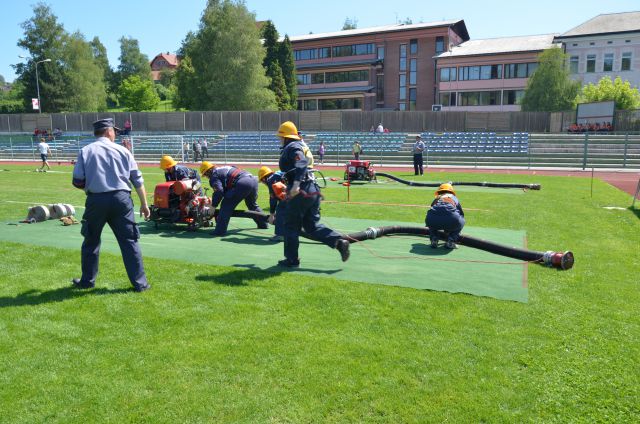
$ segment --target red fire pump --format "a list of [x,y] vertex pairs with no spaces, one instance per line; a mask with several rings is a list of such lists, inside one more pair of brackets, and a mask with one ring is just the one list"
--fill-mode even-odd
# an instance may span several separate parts
[[372,168],[371,161],[365,160],[350,160],[345,166],[344,180],[349,181],[353,181],[360,180],[369,181],[376,180],[376,176],[375,172]]
[[189,179],[180,181],[171,181],[157,184],[154,193],[154,203],[150,208],[150,220],[155,222],[156,229],[160,223],[172,223],[187,224],[187,230],[194,231],[201,227],[208,227],[213,225],[212,221],[215,215],[215,208],[212,207],[210,198],[206,197],[203,193],[199,181]]

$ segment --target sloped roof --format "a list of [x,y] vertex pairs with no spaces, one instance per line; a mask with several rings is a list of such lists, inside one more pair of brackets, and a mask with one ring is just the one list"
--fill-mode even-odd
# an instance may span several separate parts
[[151,64],[160,58],[164,59],[171,66],[178,66],[179,63],[178,56],[174,54],[166,53],[160,53],[151,60]]
[[445,52],[436,57],[439,58],[486,55],[522,52],[542,51],[553,46],[553,41],[557,34],[544,34],[542,35],[535,35],[486,39],[470,40],[453,47],[451,51]]
[[633,12],[629,12],[605,14],[601,14],[560,35],[556,38],[562,38],[586,36],[591,35],[602,34],[640,31],[640,10]]
[[412,24],[397,24],[382,26],[348,30],[315,34],[309,34],[290,37],[291,42],[296,42],[316,40],[327,38],[348,37],[353,36],[402,31],[439,27],[443,27],[456,26],[459,31],[459,35],[464,39],[469,39],[469,37],[464,20],[444,20],[435,22]]

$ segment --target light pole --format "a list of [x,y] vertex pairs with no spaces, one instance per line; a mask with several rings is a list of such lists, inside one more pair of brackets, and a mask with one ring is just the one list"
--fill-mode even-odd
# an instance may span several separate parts
[[[40,96],[39,85],[38,68],[38,64],[46,62],[51,62],[51,59],[42,59],[44,60],[37,61],[35,62],[36,82],[37,90],[38,106],[38,110],[40,114],[42,112],[42,108]],[[19,56],[20,58],[31,59],[33,58],[23,57],[25,56],[23,56]]]

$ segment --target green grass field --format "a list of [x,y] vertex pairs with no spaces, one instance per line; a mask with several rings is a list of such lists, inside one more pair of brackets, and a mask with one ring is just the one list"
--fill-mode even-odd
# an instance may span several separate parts
[[[630,196],[596,179],[592,198],[590,179],[536,176],[464,174],[443,174],[449,180],[541,183],[542,191],[521,193],[458,188],[469,226],[527,231],[528,247],[537,250],[573,250],[577,262],[571,271],[558,271],[531,264],[528,271],[529,303],[415,289],[352,282],[325,277],[261,271],[147,257],[144,262],[153,290],[140,294],[131,291],[120,256],[102,253],[97,289],[80,291],[70,288],[70,279],[80,274],[80,249],[70,250],[0,241],[0,421],[4,423],[175,422],[318,423],[370,422],[409,423],[640,422],[640,212],[629,210]],[[31,172],[35,166],[0,165],[0,220],[3,226],[25,218],[28,205],[63,202],[82,206],[85,194],[71,186],[71,167],[57,166],[49,174]],[[328,223],[334,217],[423,223],[426,207],[325,203],[322,212]],[[426,205],[432,198],[432,189],[380,189],[352,186],[350,201]],[[334,183],[323,191],[328,201],[346,201],[346,189]],[[163,177],[157,168],[143,169],[149,194]],[[261,187],[259,204],[267,206],[266,188]],[[201,255],[225,255],[224,251],[203,250]],[[456,263],[441,264],[455,274]],[[172,248],[171,237],[166,237],[167,250]]]

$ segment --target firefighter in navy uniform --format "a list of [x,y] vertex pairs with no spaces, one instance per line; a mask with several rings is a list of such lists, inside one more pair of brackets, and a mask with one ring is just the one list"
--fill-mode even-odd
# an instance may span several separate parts
[[189,179],[200,181],[200,177],[197,171],[194,169],[189,168],[183,165],[178,164],[171,156],[167,155],[162,156],[160,163],[160,167],[165,173],[165,179],[167,182],[172,181],[179,181]]
[[432,249],[438,247],[438,238],[434,231],[439,230],[443,230],[447,235],[446,248],[453,249],[457,248],[456,242],[465,224],[464,213],[453,187],[450,183],[440,184],[435,193],[435,198],[431,204],[426,216],[425,223],[431,232],[430,239]]
[[[212,206],[215,208],[221,203],[220,211],[216,218],[216,229],[209,234],[216,236],[224,236],[227,231],[228,224],[234,210],[239,203],[244,200],[248,210],[263,213],[257,203],[258,191],[258,183],[256,178],[248,172],[233,166],[224,166],[218,167],[204,160],[200,167],[200,171],[203,177],[209,178],[210,185],[214,191],[212,198]],[[265,218],[257,217],[254,219],[259,229],[267,229],[268,225]]]
[[140,234],[135,218],[130,186],[134,186],[140,200],[140,213],[147,220],[150,215],[143,178],[131,153],[124,147],[115,143],[116,131],[120,130],[115,127],[111,118],[99,120],[93,123],[96,141],[80,149],[73,171],[73,186],[84,190],[87,194],[81,232],[84,238],[81,250],[82,277],[72,279],[74,286],[83,290],[94,287],[98,271],[101,236],[105,224],[109,224],[118,242],[128,277],[135,290],[141,292],[150,288],[144,271],[142,254],[138,241]]
[[285,221],[284,253],[285,259],[279,261],[278,265],[286,267],[299,267],[300,261],[298,256],[299,240],[299,235],[302,228],[314,240],[321,242],[332,248],[337,249],[340,253],[342,261],[347,261],[349,257],[349,242],[338,233],[320,223],[320,190],[313,178],[312,174],[308,169],[308,160],[305,156],[295,124],[287,120],[279,127],[277,135],[281,140],[282,149],[279,164],[280,170],[284,173],[287,183],[287,193]]
[[286,202],[284,202],[286,195],[286,185],[283,183],[284,175],[281,170],[275,172],[267,166],[263,166],[259,169],[258,176],[259,181],[267,186],[270,197],[269,202],[270,210],[270,214],[267,221],[275,226],[275,235],[269,240],[277,242],[283,241],[284,235],[284,222],[286,211]]

